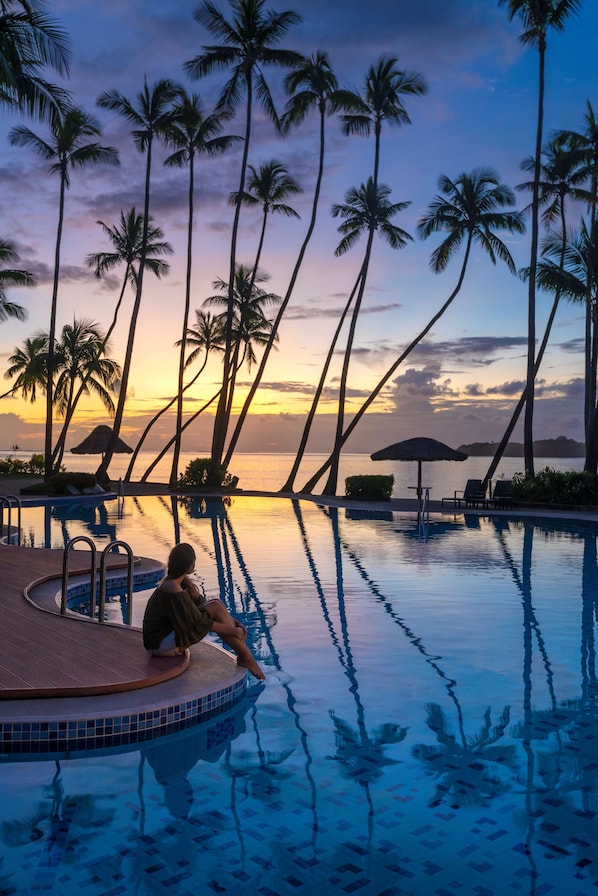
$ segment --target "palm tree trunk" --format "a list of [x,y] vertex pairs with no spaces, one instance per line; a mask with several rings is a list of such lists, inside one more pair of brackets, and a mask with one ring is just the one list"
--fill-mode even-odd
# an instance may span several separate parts
[[234,288],[236,264],[236,254],[241,204],[241,196],[244,190],[251,131],[252,103],[252,77],[250,69],[246,74],[247,103],[245,136],[239,186],[231,237],[230,265],[229,270],[229,290],[225,338],[225,348],[223,362],[222,385],[214,422],[211,455],[211,475],[208,481],[213,484],[217,482],[217,474],[222,460],[228,427],[229,418],[227,412],[229,405],[230,374],[232,361],[232,337],[234,302]]
[[[506,430],[498,446],[491,464],[482,482],[484,490],[494,475],[503,456],[513,431],[519,419],[522,410],[526,403],[527,385],[519,400]],[[534,381],[537,376],[546,349],[561,296],[561,291],[557,288],[549,317],[546,326],[542,342],[536,357],[534,373]],[[567,240],[564,196],[561,196],[560,209],[561,228],[562,238],[559,262],[559,269],[562,274],[564,269]]]
[[528,336],[526,394],[526,407],[524,423],[524,453],[525,473],[530,476],[534,476],[533,435],[533,424],[535,373],[535,352],[536,330],[535,324],[536,306],[536,275],[539,237],[539,188],[541,169],[541,163],[545,69],[545,38],[541,36],[539,40],[539,73],[538,104],[534,175],[531,210],[532,214],[531,254],[528,289]]
[[51,313],[48,343],[47,372],[46,404],[45,439],[44,453],[45,461],[44,467],[46,480],[53,474],[52,455],[53,403],[53,389],[55,345],[58,287],[59,281],[61,240],[64,217],[65,185],[66,184],[64,166],[61,172],[59,199],[59,212],[55,251],[55,258],[51,307]]
[[[145,428],[133,452],[124,477],[125,482],[130,481],[135,462],[142,446],[149,432],[158,420],[177,400],[178,396],[176,394],[163,408],[154,415]],[[189,382],[184,387],[183,392],[187,391],[197,380],[203,371],[207,362],[207,355],[204,363],[199,370]],[[169,446],[174,442],[170,442]]]
[[[377,397],[382,389],[401,364],[421,341],[449,307],[462,287],[471,247],[471,236],[470,234],[466,247],[461,271],[455,288],[447,300],[419,334],[389,368],[349,423],[342,436],[341,447],[345,444],[364,414]],[[330,456],[326,461],[312,477],[301,492],[309,493],[328,469],[331,462]]]
[[173,456],[169,484],[171,488],[175,486],[178,478],[178,469],[180,453],[183,399],[183,387],[186,347],[186,342],[190,305],[192,261],[193,223],[194,205],[194,154],[191,148],[189,162],[188,215],[187,264],[185,294],[185,301],[179,363],[175,438]]
[[317,211],[323,175],[325,143],[325,110],[321,110],[320,125],[320,144],[318,172],[314,192],[310,222],[289,282],[288,288],[269,335],[268,341],[263,353],[262,358],[254,379],[239,415],[235,428],[228,446],[223,466],[227,469],[238,442],[243,425],[256,392],[261,382],[266,365],[276,339],[280,323],[291,298],[304,257],[306,251],[314,230],[317,216]]
[[[309,436],[319,401],[322,393],[329,368],[333,358],[339,336],[359,285],[361,276],[360,271],[338,323],[325,360],[318,385],[315,392],[311,407],[306,420],[299,447],[293,465],[285,483],[279,491],[283,492],[293,492],[295,480],[306,449]],[[302,493],[309,493],[309,483],[303,488]]]
[[134,345],[136,328],[141,302],[145,261],[147,249],[149,222],[151,161],[152,157],[152,139],[150,135],[147,145],[147,155],[145,181],[144,214],[142,242],[137,279],[135,300],[132,311],[121,381],[120,391],[110,440],[105,454],[96,472],[97,479],[101,483],[107,479],[107,470],[113,456],[123,417]]
[[322,493],[328,495],[335,495],[337,487],[344,420],[348,374],[355,333],[365,287],[373,243],[374,227],[370,227],[362,269],[360,284],[352,314],[343,363],[339,387],[339,395],[336,430],[333,450],[330,456],[330,467],[328,479]]
[[[175,441],[176,435],[175,433],[154,460],[146,470],[141,478],[140,482],[145,482],[153,470],[159,462],[166,454]],[[205,410],[219,397],[221,390],[220,388],[205,404],[182,425],[180,432],[183,433],[191,423],[195,421],[200,414]]]

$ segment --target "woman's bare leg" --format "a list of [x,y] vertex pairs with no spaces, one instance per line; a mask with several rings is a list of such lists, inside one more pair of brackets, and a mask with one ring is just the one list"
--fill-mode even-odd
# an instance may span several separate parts
[[265,680],[265,675],[245,643],[246,630],[238,621],[233,618],[225,606],[219,599],[213,599],[203,606],[214,621],[229,626],[233,626],[239,631],[239,635],[223,635],[216,632],[223,642],[232,648],[236,654],[238,665],[248,669],[258,680]]

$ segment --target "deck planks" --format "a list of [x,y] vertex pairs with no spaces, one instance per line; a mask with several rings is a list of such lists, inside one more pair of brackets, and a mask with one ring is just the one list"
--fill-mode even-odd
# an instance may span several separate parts
[[[62,571],[62,551],[45,549],[0,545],[0,610],[2,622],[0,633],[0,700],[116,693],[150,686],[180,675],[188,667],[188,657],[151,658],[143,648],[141,632],[124,626],[102,625],[71,616],[63,617],[37,608],[26,597],[27,586],[56,577],[59,590]],[[74,551],[69,554],[69,575],[89,572],[89,551]],[[126,565],[126,557],[116,554],[107,559],[110,567]]]

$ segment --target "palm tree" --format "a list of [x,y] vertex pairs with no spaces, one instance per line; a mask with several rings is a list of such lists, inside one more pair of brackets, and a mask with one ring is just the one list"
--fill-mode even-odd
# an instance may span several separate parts
[[[247,188],[240,197],[240,203],[250,207],[260,207],[262,211],[262,223],[253,271],[257,271],[261,258],[267,222],[270,214],[280,214],[290,217],[299,218],[298,213],[290,206],[283,201],[289,196],[301,193],[302,189],[288,172],[285,165],[274,159],[261,165],[258,170],[252,165],[248,166],[249,175]],[[235,206],[239,200],[238,194],[233,193],[230,198],[231,203]]]
[[[585,303],[589,301],[591,325],[589,335],[586,331],[586,356],[589,360],[585,383],[586,396],[590,394],[590,399],[586,398],[586,405],[593,401],[592,414],[593,426],[586,434],[586,459],[584,469],[595,474],[598,464],[598,409],[596,405],[596,383],[598,372],[598,220],[590,221],[589,225],[582,219],[580,229],[568,235],[562,264],[562,246],[560,238],[548,240],[544,247],[545,260],[538,265],[538,282],[545,288],[558,291],[574,302]],[[559,265],[550,259],[559,258]]]
[[[598,123],[592,105],[588,101],[584,118],[584,127],[581,132],[573,131],[562,131],[558,133],[560,137],[568,147],[580,150],[584,156],[586,174],[590,183],[590,193],[591,199],[588,204],[591,219],[590,230],[593,231],[593,223],[598,213]],[[586,389],[586,400],[584,417],[585,421],[586,443],[586,450],[590,449],[588,439],[593,426],[593,415],[595,401],[592,401],[590,391]],[[591,293],[592,285],[588,283],[586,302],[586,346],[590,346],[592,342],[592,308]],[[585,377],[587,383],[591,382],[591,358],[586,355],[585,364]]]
[[[586,178],[586,172],[582,164],[584,157],[580,149],[568,146],[562,136],[557,134],[544,149],[539,190],[540,204],[545,206],[542,216],[543,223],[548,230],[558,219],[561,233],[556,235],[561,245],[559,267],[563,268],[567,238],[566,215],[566,201],[568,197],[577,200],[586,200],[590,194],[579,186]],[[524,388],[483,482],[484,488],[493,477],[526,402],[527,389]],[[557,282],[554,286],[554,301],[546,325],[542,341],[535,358],[535,376],[537,376],[549,339],[561,296],[561,289]],[[530,157],[521,164],[524,170],[535,171],[535,161]],[[542,287],[542,280],[546,281],[546,276],[541,273],[542,261],[537,266],[538,284]],[[517,187],[517,189],[533,189],[533,183],[528,182]],[[525,277],[530,273],[525,271]]]
[[[206,366],[210,353],[214,351],[223,351],[225,342],[224,323],[221,316],[214,317],[211,313],[195,310],[196,320],[195,325],[187,330],[185,337],[186,347],[193,346],[185,362],[185,369],[195,362],[202,351],[204,356],[198,370],[187,384],[181,389],[183,394],[194,385]],[[132,454],[124,479],[130,481],[134,465],[139,452],[149,432],[161,416],[169,410],[178,398],[178,393],[153,416],[145,428]],[[168,449],[174,443],[177,433],[169,444]],[[182,425],[179,432],[183,431],[184,427]],[[160,455],[160,459],[166,451]]]
[[352,188],[347,192],[345,204],[332,206],[332,216],[344,219],[338,228],[343,237],[335,251],[337,257],[342,255],[356,243],[362,233],[368,233],[363,262],[359,273],[357,290],[350,323],[340,379],[336,431],[328,479],[323,493],[329,495],[336,494],[345,411],[346,395],[349,367],[357,323],[366,284],[374,237],[376,231],[394,250],[403,248],[412,237],[405,231],[390,222],[390,218],[409,206],[409,202],[389,203],[390,188],[385,185],[376,186],[371,178],[358,189]]
[[119,165],[117,150],[88,139],[100,136],[99,124],[90,116],[74,106],[52,117],[50,139],[43,139],[23,125],[16,126],[9,132],[9,141],[12,145],[30,148],[47,161],[52,163],[49,170],[60,177],[58,215],[48,348],[48,374],[46,396],[46,415],[44,456],[46,478],[52,474],[52,433],[54,354],[61,243],[64,218],[65,191],[70,187],[70,169],[100,164]]
[[[6,288],[10,286],[31,286],[35,284],[35,277],[27,271],[6,268],[2,267],[0,271],[0,323],[10,317],[22,321],[26,319],[27,313],[23,307],[9,300],[6,294]],[[13,243],[7,240],[0,240],[0,264],[5,264],[9,262],[16,262],[20,260]]]
[[533,437],[533,414],[535,371],[536,313],[536,273],[539,238],[539,214],[541,167],[541,155],[543,136],[545,73],[545,61],[548,31],[552,28],[556,31],[563,31],[567,17],[581,8],[581,0],[499,0],[499,4],[508,6],[510,20],[518,16],[525,30],[519,40],[526,46],[537,47],[539,59],[537,117],[534,159],[534,171],[531,208],[531,247],[528,286],[528,338],[526,384],[526,404],[524,428],[524,453],[525,473],[530,476],[534,476]]
[[37,0],[2,0],[0,7],[0,104],[7,108],[24,112],[36,118],[46,120],[60,108],[68,104],[68,92],[48,82],[41,76],[46,66],[53,69],[60,75],[69,75],[70,51],[68,37],[46,10],[46,4]]
[[293,11],[276,12],[265,8],[265,0],[230,0],[233,18],[229,21],[211,0],[206,0],[193,14],[196,21],[221,40],[223,44],[204,47],[204,52],[185,63],[185,71],[194,79],[225,68],[232,68],[232,73],[221,92],[217,108],[231,114],[245,91],[246,102],[244,144],[232,230],[228,281],[230,289],[226,321],[226,344],[223,363],[222,384],[214,424],[211,457],[214,480],[222,458],[229,420],[227,409],[230,405],[229,386],[231,382],[234,302],[233,290],[236,268],[237,242],[242,195],[244,191],[252,123],[252,107],[254,92],[273,120],[278,121],[269,87],[263,72],[264,66],[291,67],[300,63],[302,58],[299,53],[275,47],[292,25],[300,21],[301,17]]
[[[271,323],[265,318],[264,307],[278,305],[282,298],[274,293],[269,293],[256,284],[269,281],[269,275],[239,264],[236,269],[232,290],[227,282],[219,278],[212,285],[220,292],[209,297],[203,302],[204,307],[229,307],[231,291],[233,298],[233,316],[230,379],[227,390],[228,400],[226,411],[228,418],[231,414],[237,373],[241,365],[247,360],[249,370],[256,359],[253,344],[261,345],[267,343],[267,334],[271,329]],[[227,319],[227,309],[222,314],[223,321]]]
[[291,94],[282,122],[282,129],[285,134],[293,126],[300,124],[313,108],[319,113],[319,141],[318,170],[314,191],[310,221],[293,270],[287,290],[272,326],[270,339],[264,350],[259,366],[245,400],[229,443],[223,465],[227,468],[238,441],[246,417],[263,375],[271,351],[278,337],[279,326],[292,295],[306,251],[315,227],[324,168],[325,144],[325,118],[343,107],[337,82],[326,53],[319,51],[311,57],[303,59],[285,78],[286,91]]
[[[139,263],[142,253],[144,222],[142,215],[138,215],[134,206],[126,214],[121,210],[119,225],[110,226],[100,220],[96,222],[100,225],[112,244],[114,250],[107,252],[101,252],[88,255],[85,260],[87,265],[94,269],[94,276],[99,279],[124,263],[125,268],[121,290],[116,304],[112,321],[106,333],[106,340],[109,339],[115,327],[127,284],[136,291],[138,277]],[[145,265],[156,277],[160,278],[168,273],[169,265],[159,257],[173,252],[171,245],[163,239],[163,232],[160,227],[150,225],[147,234],[147,244],[145,248]]]
[[[246,361],[249,370],[256,359],[254,345],[263,346],[270,343],[272,324],[261,311],[258,294],[260,290],[254,286],[249,301],[241,300],[239,313],[236,312],[233,322],[233,357],[237,359],[230,376],[236,378],[237,373]],[[181,434],[206,410],[219,398],[220,388],[212,397],[205,401],[198,411],[188,418],[181,428]],[[175,436],[173,436],[141,477],[141,482],[146,481],[152,471],[174,443]],[[214,319],[223,334],[226,324],[226,312]],[[214,304],[227,301],[226,296],[213,296]],[[225,351],[225,338],[221,337],[217,349],[221,351]],[[264,295],[271,295],[274,302],[279,301],[280,297],[269,294]],[[232,400],[234,388],[228,389]],[[217,285],[221,283],[225,286],[224,281],[217,281]],[[230,407],[226,410],[230,415]],[[195,381],[195,377],[189,385]]]
[[37,396],[37,388],[46,389],[47,379],[47,334],[40,332],[31,337],[25,338],[21,348],[17,347],[8,359],[9,366],[3,375],[7,380],[16,375],[16,379],[10,389],[0,397],[2,398],[19,391],[24,399],[29,399],[30,403],[35,403]]
[[[449,234],[431,255],[430,267],[436,273],[443,272],[457,251],[465,244],[464,256],[456,286],[440,309],[391,365],[349,423],[341,438],[341,448],[347,440],[367,410],[403,361],[423,339],[452,303],[459,292],[463,283],[472,247],[478,245],[485,250],[494,265],[498,259],[505,262],[512,273],[517,272],[508,248],[493,231],[504,230],[510,233],[523,233],[525,229],[522,213],[505,209],[516,200],[512,190],[499,182],[497,173],[488,168],[479,168],[468,174],[463,173],[453,181],[444,175],[439,178],[440,195],[433,200],[427,213],[419,220],[418,229],[419,237],[426,238],[437,232]],[[317,481],[330,466],[330,457],[310,480]]]
[[102,333],[94,321],[83,319],[64,326],[57,346],[57,354],[59,361],[57,368],[57,378],[54,391],[56,408],[65,421],[53,452],[53,468],[59,468],[63,457],[67,432],[79,402],[82,396],[92,394],[99,398],[108,413],[114,413],[114,404],[110,390],[121,374],[120,366],[113,360],[107,357],[108,343],[106,335]]
[[384,55],[368,70],[365,80],[363,96],[351,91],[341,91],[340,95],[344,104],[350,110],[342,116],[344,130],[346,134],[357,134],[369,136],[373,130],[375,142],[373,181],[375,188],[378,183],[382,124],[386,123],[391,127],[397,127],[411,123],[402,101],[402,96],[416,96],[426,94],[427,88],[421,75],[402,71],[397,68],[397,58]]
[[134,142],[139,151],[146,154],[143,224],[139,264],[136,281],[136,292],[131,318],[123,368],[122,382],[110,442],[95,475],[101,481],[107,478],[107,470],[112,458],[121,427],[130,373],[137,321],[141,304],[144,271],[147,257],[149,234],[150,187],[153,143],[155,138],[167,136],[173,120],[173,105],[181,96],[181,88],[169,79],[159,80],[150,88],[145,78],[144,85],[136,97],[136,103],[131,102],[118,91],[114,89],[101,94],[97,102],[100,107],[113,111],[124,117],[133,127],[132,133]]
[[183,385],[186,348],[185,344],[189,318],[191,287],[195,176],[195,159],[198,154],[216,155],[225,151],[241,138],[236,136],[219,135],[228,116],[223,113],[204,114],[200,98],[196,94],[190,95],[185,94],[173,110],[173,122],[167,136],[168,142],[176,149],[165,161],[166,165],[181,167],[189,166],[187,256],[185,298],[179,361],[175,439],[170,481],[172,487],[176,484],[178,477],[178,467],[180,451],[180,428],[182,424]]

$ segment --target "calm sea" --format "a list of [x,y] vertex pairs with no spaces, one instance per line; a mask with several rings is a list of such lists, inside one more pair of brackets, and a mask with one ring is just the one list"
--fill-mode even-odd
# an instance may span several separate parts
[[[294,454],[271,454],[239,453],[234,456],[230,466],[230,473],[239,477],[239,488],[249,490],[278,491],[285,482],[294,460]],[[492,458],[471,457],[462,462],[431,462],[422,464],[422,484],[431,488],[431,499],[449,496],[456,490],[462,490],[468,478],[484,478]],[[337,494],[344,494],[344,481],[347,476],[362,474],[393,474],[395,478],[393,497],[413,497],[417,479],[417,462],[373,462],[367,454],[348,454],[342,456]],[[548,466],[563,471],[583,469],[584,458],[536,458],[536,472]],[[99,455],[67,455],[63,465],[69,470],[95,472],[99,463]],[[300,490],[310,477],[326,459],[326,455],[312,454],[306,456],[296,481],[296,491]],[[504,458],[493,478],[511,478],[514,474],[523,470],[523,458]],[[131,477],[132,481],[139,481],[155,458],[154,452],[140,452]],[[113,482],[125,475],[130,459],[130,455],[115,455],[108,471]],[[155,468],[146,481],[163,483],[169,480],[171,460],[165,457]],[[182,452],[179,470],[183,471],[189,462],[198,456],[197,452]],[[11,452],[0,452],[1,457],[10,454],[28,460],[32,453],[23,451]],[[314,493],[321,493],[325,478],[314,488]]]

